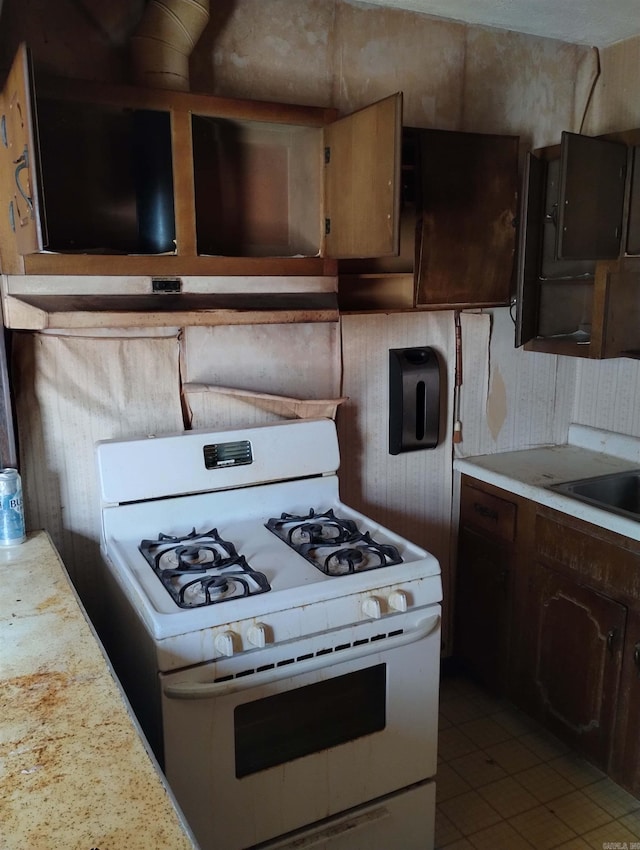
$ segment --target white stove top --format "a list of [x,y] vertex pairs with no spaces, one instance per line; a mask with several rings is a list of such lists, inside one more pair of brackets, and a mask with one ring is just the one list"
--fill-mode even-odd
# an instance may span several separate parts
[[[253,487],[249,500],[255,504],[250,517],[238,518],[248,505],[248,494],[243,490],[231,491],[104,508],[105,547],[110,559],[119,565],[136,600],[138,609],[154,634],[159,638],[258,616],[275,611],[327,600],[338,596],[375,589],[381,585],[408,581],[428,575],[440,575],[439,564],[427,552],[340,503],[337,476]],[[157,537],[159,533],[183,535],[193,528],[200,532],[215,527],[224,539],[233,542],[239,554],[244,555],[251,568],[265,574],[271,586],[270,592],[255,596],[229,600],[209,606],[185,610],[178,607],[140,551],[141,539]],[[396,545],[404,563],[335,577],[324,574],[265,527],[267,520],[284,512],[307,513],[311,507],[325,509],[332,508],[336,514],[356,520],[362,530],[368,530],[376,541]]]
[[[357,620],[355,601],[347,608],[344,600],[374,594],[384,587],[387,596],[397,589],[403,589],[412,605],[432,604],[441,598],[439,562],[429,553],[340,502],[336,468],[339,460],[334,422],[327,420],[289,422],[255,429],[209,434],[194,432],[140,441],[108,442],[98,445],[98,462],[103,502],[103,549],[115,577],[156,642],[200,632],[266,620],[289,638],[293,629],[325,629],[344,624],[335,620]],[[272,589],[253,596],[226,599],[203,607],[180,608],[138,547],[143,539],[156,539],[162,534],[183,537],[194,529],[200,534],[214,528],[223,539],[232,543],[252,569],[264,574]],[[336,576],[326,575],[265,526],[267,521],[285,513],[302,515],[332,509],[338,517],[354,520],[361,532],[368,532],[377,543],[392,544],[397,550],[403,562]],[[242,464],[205,468],[212,446],[231,446],[233,451],[212,452],[226,463],[239,445]],[[283,469],[292,477],[296,453],[305,476],[279,480]],[[192,484],[177,483],[176,469],[180,464],[184,478]],[[253,462],[246,463],[245,445],[249,444]],[[192,490],[190,495],[172,495],[183,490]]]

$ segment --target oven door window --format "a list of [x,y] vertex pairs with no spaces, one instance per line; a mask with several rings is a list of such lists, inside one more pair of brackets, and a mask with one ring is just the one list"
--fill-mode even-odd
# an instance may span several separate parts
[[236,777],[240,778],[283,763],[337,746],[384,729],[386,721],[386,664],[379,664],[368,668],[253,701],[236,707],[234,712]]

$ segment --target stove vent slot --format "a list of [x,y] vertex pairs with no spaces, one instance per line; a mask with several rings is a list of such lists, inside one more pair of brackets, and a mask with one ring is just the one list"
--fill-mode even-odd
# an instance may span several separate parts
[[386,633],[379,633],[369,638],[362,638],[349,643],[340,644],[335,647],[324,647],[313,652],[309,652],[298,656],[285,658],[278,661],[260,666],[255,669],[246,669],[234,674],[226,674],[215,678],[214,682],[224,682],[248,676],[257,673],[272,669],[303,662],[315,657],[321,657],[355,647],[377,642],[385,639],[398,636],[404,633],[404,629],[397,629]]
[[204,445],[203,450],[204,460],[206,469],[226,468],[234,466],[251,464],[253,461],[251,443],[246,440],[233,442],[212,444]]

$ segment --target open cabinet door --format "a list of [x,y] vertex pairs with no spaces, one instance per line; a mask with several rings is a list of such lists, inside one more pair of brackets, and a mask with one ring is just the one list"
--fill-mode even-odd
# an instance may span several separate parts
[[402,93],[397,93],[339,120],[325,128],[325,179],[325,224],[324,255],[333,258],[346,258],[388,256],[399,253],[400,164],[401,159],[402,107]]
[[[46,241],[46,235],[43,241],[41,208],[39,194],[39,168],[30,54],[25,44],[21,44],[18,50],[7,79],[3,95],[3,109],[0,117],[1,131],[0,154],[3,160],[2,169],[7,179],[2,181],[3,209],[8,216],[8,227],[7,238],[15,243],[17,253],[23,255],[41,251]],[[3,224],[0,233],[5,233]]]
[[516,321],[515,344],[518,347],[536,337],[538,324],[539,288],[538,274],[543,222],[545,163],[529,152],[526,160],[522,184],[522,192],[520,202],[518,245],[518,255],[516,275]]
[[623,143],[566,132],[562,132],[561,145],[560,180],[558,205],[557,252],[558,259],[616,259],[620,252],[628,147]]

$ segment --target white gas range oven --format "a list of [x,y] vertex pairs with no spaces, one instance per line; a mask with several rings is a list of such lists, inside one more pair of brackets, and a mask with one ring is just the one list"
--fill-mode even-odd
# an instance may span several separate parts
[[110,627],[104,639],[123,685],[183,811],[203,850],[242,850],[246,848],[326,848],[330,850],[429,850],[433,845],[439,676],[441,580],[435,557],[340,502],[338,483],[339,449],[333,420],[294,420],[256,428],[209,433],[197,431],[125,441],[103,441],[96,446],[102,507],[105,600]]

